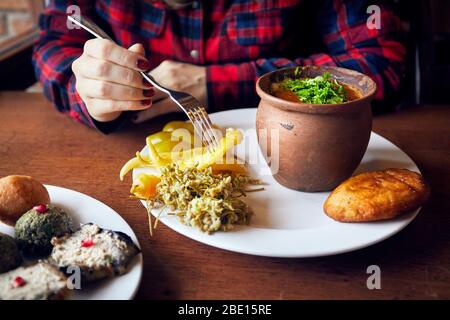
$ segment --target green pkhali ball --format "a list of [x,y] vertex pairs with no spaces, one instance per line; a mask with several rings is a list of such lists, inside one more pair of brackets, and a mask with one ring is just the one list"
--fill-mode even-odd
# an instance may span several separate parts
[[62,209],[52,205],[41,206],[38,208],[34,208],[25,213],[16,223],[15,228],[16,237],[24,251],[27,253],[37,255],[46,255],[50,253],[52,249],[51,239],[54,237],[59,237],[73,232],[73,223],[71,217]]
[[0,233],[0,273],[6,272],[19,267],[22,262],[22,258],[18,247],[14,239],[8,235]]

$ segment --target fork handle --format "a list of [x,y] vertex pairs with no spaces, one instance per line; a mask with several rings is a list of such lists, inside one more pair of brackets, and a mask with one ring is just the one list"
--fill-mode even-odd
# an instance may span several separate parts
[[90,19],[86,17],[84,17],[80,15],[76,15],[72,16],[67,16],[68,20],[69,20],[90,33],[96,37],[102,39],[107,39],[113,41],[113,39],[102,29],[94,22]]
[[[110,40],[114,42],[114,40],[102,29],[94,22],[90,19],[86,17],[78,16],[74,17],[72,16],[68,16],[69,20],[79,26],[93,35],[97,38]],[[143,77],[155,87],[172,97],[171,90],[165,87],[160,84],[149,74],[144,72],[139,72]]]
[[170,96],[172,96],[171,92],[172,91],[158,83],[149,73],[141,72],[140,72],[143,77],[150,83],[155,87],[162,91]]

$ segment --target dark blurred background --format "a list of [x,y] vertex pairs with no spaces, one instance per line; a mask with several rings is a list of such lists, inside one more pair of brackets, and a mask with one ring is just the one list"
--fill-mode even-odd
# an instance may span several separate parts
[[[391,0],[392,4],[404,22],[404,27],[408,35],[407,43],[409,51],[407,64],[408,66],[401,93],[402,97],[399,108],[407,106],[450,102],[450,46],[450,0]],[[0,0],[0,90],[17,90],[40,91],[41,89],[34,76],[31,63],[32,46],[38,35],[37,23],[39,14],[45,4],[45,0]]]

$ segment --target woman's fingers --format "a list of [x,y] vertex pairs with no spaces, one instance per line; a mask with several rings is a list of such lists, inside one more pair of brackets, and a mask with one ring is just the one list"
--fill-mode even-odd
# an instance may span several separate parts
[[135,101],[127,100],[123,101],[119,100],[107,100],[92,98],[87,97],[90,106],[95,109],[95,112],[102,113],[106,111],[108,112],[129,111],[138,110],[142,110],[146,109],[150,107],[152,103],[151,99],[145,100]]
[[103,39],[91,39],[86,42],[84,48],[84,53],[92,57],[102,60],[106,60],[125,67],[131,69],[138,71],[146,71],[150,69],[150,65],[147,59],[140,54],[136,52],[121,47],[113,42],[109,40]]
[[74,71],[79,75],[81,75],[85,78],[97,80],[102,80],[116,83],[142,89],[147,89],[152,87],[137,71],[118,65],[106,60],[101,60],[86,55],[81,61],[74,62],[73,67]]
[[86,78],[82,79],[77,79],[76,86],[76,90],[84,96],[92,98],[104,99],[119,100],[146,100],[151,98],[154,94],[154,88],[142,89],[116,83]]
[[161,115],[173,112],[179,112],[183,111],[169,98],[167,98],[153,103],[152,107],[139,112],[135,116],[131,121],[135,123],[140,123],[151,119]]
[[152,104],[151,99],[137,101],[107,100],[88,97],[84,96],[83,99],[87,107],[89,114],[95,119],[102,122],[107,121],[113,120],[119,116],[122,111],[143,110],[149,108]]
[[152,98],[154,102],[155,102],[168,98],[168,95],[165,93],[161,91],[154,87],[153,88],[155,92],[155,94]]
[[111,121],[119,117],[122,111],[135,110],[143,110],[149,108],[152,103],[151,97],[156,93],[151,85],[144,81],[138,71],[145,71],[150,68],[150,64],[145,58],[145,51],[143,46],[139,44],[131,46],[128,50],[119,46],[111,41],[102,39],[93,39],[86,42],[82,55],[72,63],[72,67],[76,80],[76,89],[85,104],[90,115],[98,121],[104,122]]
[[145,56],[145,49],[141,43],[136,43],[129,47],[128,50],[136,53],[142,56]]

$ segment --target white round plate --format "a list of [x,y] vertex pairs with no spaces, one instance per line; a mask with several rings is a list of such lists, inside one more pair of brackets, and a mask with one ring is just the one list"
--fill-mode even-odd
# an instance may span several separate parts
[[[103,203],[91,197],[76,191],[56,186],[46,185],[52,204],[62,208],[73,217],[75,227],[81,224],[92,222],[105,229],[123,232],[131,237],[135,244],[139,247],[139,243],[133,231],[124,219],[115,211]],[[80,290],[73,290],[70,299],[77,300],[125,300],[132,299],[135,295],[139,287],[141,281],[143,269],[143,263],[142,254],[140,254],[131,261],[126,274],[114,278],[101,280],[97,282],[89,284],[87,287]],[[7,233],[14,237],[14,228],[8,226],[4,224],[0,223],[0,232]]]
[[[412,221],[420,209],[402,215],[393,220],[365,223],[340,223],[326,216],[323,211],[323,204],[330,192],[310,193],[296,191],[283,187],[270,175],[260,173],[269,170],[264,160],[255,165],[250,165],[250,172],[253,177],[261,179],[266,183],[264,191],[249,193],[245,200],[254,211],[250,224],[246,226],[237,226],[231,231],[214,233],[210,235],[182,224],[175,215],[161,215],[160,221],[175,231],[200,242],[216,247],[232,251],[248,254],[273,257],[313,257],[337,254],[351,251],[366,247],[381,241],[397,233]],[[372,132],[368,148],[360,165],[355,173],[378,170],[392,167],[405,168],[419,172],[414,162],[401,150],[391,142],[377,134]],[[231,127],[242,129],[246,132],[245,139],[249,139],[248,145],[257,147],[255,128],[256,109],[238,109],[211,114],[212,121],[223,128]],[[262,158],[259,148],[248,148],[249,157],[256,156]],[[135,169],[132,176],[140,172],[151,172],[151,169]],[[153,215],[158,215],[158,210],[153,210]],[[147,149],[143,148],[143,154],[147,153]]]

